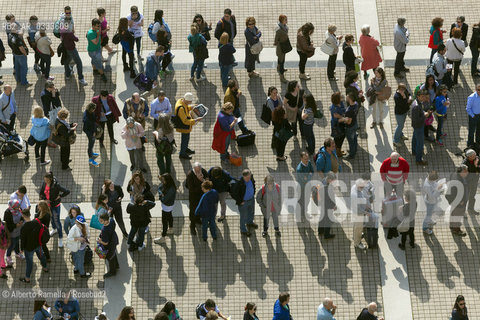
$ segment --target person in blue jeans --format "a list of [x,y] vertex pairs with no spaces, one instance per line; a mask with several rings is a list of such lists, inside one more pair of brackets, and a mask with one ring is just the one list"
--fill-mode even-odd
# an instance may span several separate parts
[[30,277],[32,272],[33,266],[33,258],[34,252],[41,262],[43,272],[48,273],[48,269],[45,255],[43,252],[41,244],[39,244],[39,239],[40,223],[36,220],[31,220],[30,210],[25,208],[22,212],[22,215],[25,222],[21,230],[20,238],[21,242],[21,250],[25,252],[26,268],[25,277],[18,279],[22,282],[26,283],[30,283]]
[[90,57],[94,75],[99,74],[103,82],[107,82],[107,79],[105,75],[104,70],[101,52],[102,48],[101,47],[101,32],[100,28],[101,24],[100,19],[94,18],[91,23],[92,27],[87,33],[87,37],[88,43],[87,48],[88,54]]
[[83,66],[82,61],[76,48],[75,42],[78,42],[79,39],[74,35],[73,29],[69,28],[65,28],[60,30],[60,35],[63,46],[67,53],[67,57],[65,57],[64,66],[65,72],[65,76],[66,80],[70,79],[73,72],[73,68],[70,64],[71,60],[73,60],[76,66],[77,70],[79,83],[85,87],[88,83],[84,80],[83,71]]
[[23,38],[23,30],[19,26],[15,24],[11,24],[11,32],[8,37],[8,42],[12,50],[14,58],[14,62],[15,78],[17,82],[21,84],[26,86],[30,85],[26,77],[27,76],[28,68],[27,61],[28,49]]
[[219,199],[218,193],[213,187],[213,183],[210,181],[204,181],[201,186],[201,188],[204,193],[201,198],[199,203],[195,211],[195,215],[201,217],[202,223],[202,237],[204,241],[207,241],[207,232],[209,228],[213,239],[215,240],[217,239],[216,228],[215,216],[216,216]]
[[196,75],[196,81],[202,81],[206,79],[205,77],[201,75],[204,65],[204,57],[198,57],[196,53],[198,47],[203,45],[207,46],[207,42],[203,35],[199,32],[199,28],[196,23],[191,25],[191,32],[187,37],[189,44],[189,50],[193,55],[194,61],[191,68],[191,76],[190,80],[194,80],[194,75]]
[[468,96],[466,110],[469,117],[468,128],[468,137],[467,146],[472,146],[476,142],[480,142],[480,83],[476,85],[475,92]]
[[425,119],[431,115],[433,111],[429,109],[426,113],[424,110],[424,106],[429,104],[429,94],[427,90],[421,89],[417,94],[417,98],[413,101],[411,109],[411,118],[413,130],[412,145],[412,153],[415,154],[416,160],[417,165],[426,165],[428,161],[422,160],[424,148],[424,133]]
[[345,123],[345,135],[349,144],[349,155],[344,159],[349,160],[353,160],[356,154],[358,145],[358,136],[357,132],[358,126],[357,117],[359,106],[355,100],[355,96],[353,93],[349,93],[346,98],[347,106],[346,110],[345,115],[341,122]]
[[89,103],[86,108],[83,115],[83,132],[87,135],[88,139],[88,147],[87,151],[89,159],[89,164],[97,168],[100,165],[94,159],[100,155],[93,152],[93,148],[96,140],[96,128],[97,126],[95,114],[96,104],[94,103]]
[[444,145],[442,138],[444,136],[446,136],[446,133],[443,133],[443,124],[445,120],[447,112],[450,102],[448,96],[448,88],[444,85],[440,85],[437,90],[437,95],[435,99],[435,113],[437,120],[438,125],[437,126],[436,138],[437,142],[440,146]]
[[[142,250],[145,248],[144,238],[146,229],[150,222],[150,210],[155,206],[155,202],[147,200],[145,200],[143,195],[137,195],[135,198],[135,203],[129,203],[126,210],[130,215],[131,230],[128,236],[127,243],[129,246],[129,251]],[[135,234],[136,236],[136,241],[134,242]]]
[[242,176],[239,180],[232,188],[232,197],[235,201],[238,207],[240,215],[240,228],[241,234],[250,237],[251,234],[248,228],[253,229],[257,229],[258,225],[254,223],[255,203],[255,181],[251,172],[249,169],[243,169]]
[[233,45],[229,40],[229,36],[227,32],[223,32],[220,37],[219,44],[219,52],[218,59],[220,68],[221,76],[222,86],[225,90],[228,84],[229,77],[229,73],[230,73],[233,67],[233,63],[235,62],[234,54],[236,50]]
[[395,111],[395,116],[397,124],[393,139],[393,143],[395,147],[399,146],[402,140],[407,140],[408,138],[403,134],[403,130],[406,118],[412,101],[411,96],[406,87],[405,83],[399,83],[397,90],[394,96],[395,106],[394,113]]

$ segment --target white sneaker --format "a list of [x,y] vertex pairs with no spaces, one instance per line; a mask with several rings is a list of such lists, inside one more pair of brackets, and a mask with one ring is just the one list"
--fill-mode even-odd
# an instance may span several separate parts
[[167,233],[167,235],[173,235],[174,233],[173,228],[168,228]]
[[59,239],[58,243],[58,247],[61,248],[63,248],[63,239]]
[[25,256],[21,253],[19,253],[15,255],[17,259],[24,260],[25,258]]
[[138,251],[142,251],[145,247],[146,246],[144,242],[141,247],[138,247]]
[[311,79],[309,75],[310,74],[300,73],[299,76],[300,79],[309,80]]
[[84,86],[88,85],[88,81],[87,83],[84,79],[80,79],[82,80],[79,80],[79,83]]
[[361,243],[356,246],[355,247],[362,250],[366,249],[366,246],[362,243]]
[[46,160],[46,161],[41,163],[42,167],[43,165],[47,165],[52,161],[50,160]]
[[50,236],[52,236],[56,234],[58,232],[57,229],[52,229],[50,232]]
[[165,244],[166,242],[166,241],[165,237],[160,237],[162,238],[158,238],[154,239],[154,243],[160,245]]

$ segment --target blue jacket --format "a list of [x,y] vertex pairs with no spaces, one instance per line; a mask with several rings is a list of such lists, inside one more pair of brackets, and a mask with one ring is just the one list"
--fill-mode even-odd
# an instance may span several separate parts
[[161,63],[163,59],[163,56],[157,56],[155,55],[155,51],[152,51],[147,57],[147,59],[145,69],[145,74],[147,78],[153,81],[155,81],[159,72],[161,67]]
[[305,184],[310,180],[314,172],[314,169],[312,164],[310,160],[309,160],[307,165],[306,166],[300,161],[296,168],[296,173],[297,179],[300,183]]
[[211,218],[216,216],[217,211],[217,207],[219,199],[218,193],[214,188],[206,193],[203,194],[195,211],[195,215],[204,218]]
[[42,142],[48,139],[51,133],[51,130],[49,124],[49,119],[45,117],[41,118],[36,118],[32,117],[32,127],[30,131],[30,133],[36,141]]
[[57,311],[61,308],[62,308],[62,312],[60,314],[62,315],[66,313],[70,315],[70,320],[78,320],[80,309],[79,301],[71,297],[67,304],[64,304],[64,301],[60,299],[56,301],[54,306]]
[[274,305],[274,315],[272,320],[290,320],[290,309],[288,305],[287,303],[287,305],[288,309],[284,307],[281,305],[279,300],[277,299]]
[[33,320],[43,320],[50,319],[52,316],[53,315],[46,310],[42,308],[43,309],[38,310],[35,314]]
[[[325,173],[332,171],[332,167],[331,158],[330,154],[326,151],[324,145],[319,151],[319,152],[316,163],[316,170]],[[331,151],[337,160],[338,166],[338,171],[341,172],[341,166],[336,153],[336,150]]]
[[163,186],[159,186],[158,191],[159,195],[159,199],[164,205],[169,206],[173,206],[174,204],[175,199],[176,195],[176,189],[175,187],[171,187],[164,192],[166,193],[163,193],[161,189],[163,188]]
[[209,180],[213,183],[213,187],[218,193],[225,192],[229,192],[230,190],[230,182],[235,179],[225,170],[222,170],[222,174],[219,179],[214,178],[212,174],[212,169],[214,168],[211,168],[208,172],[208,176]]

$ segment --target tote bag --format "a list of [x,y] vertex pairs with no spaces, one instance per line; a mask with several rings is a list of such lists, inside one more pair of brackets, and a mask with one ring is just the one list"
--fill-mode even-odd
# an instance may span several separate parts
[[92,228],[99,230],[101,230],[103,226],[99,221],[98,215],[94,214],[91,219],[90,226]]

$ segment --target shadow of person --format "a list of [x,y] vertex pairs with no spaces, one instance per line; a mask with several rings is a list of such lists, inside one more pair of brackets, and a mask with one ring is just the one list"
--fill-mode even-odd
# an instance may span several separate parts
[[318,281],[320,281],[319,279],[322,275],[323,270],[325,267],[326,257],[322,256],[321,248],[318,240],[313,229],[311,228],[306,228],[301,227],[297,228],[300,235],[304,244],[304,251],[306,258],[307,256],[310,271],[313,277],[317,278]]
[[239,250],[239,254],[241,259],[239,271],[240,277],[248,288],[254,291],[258,292],[258,297],[264,300],[267,296],[264,286],[266,282],[266,268],[263,262],[257,237],[254,232],[250,238],[242,237],[243,251]]
[[267,236],[266,241],[268,251],[267,254],[267,260],[268,266],[267,271],[267,275],[271,281],[279,285],[278,291],[283,292],[289,291],[288,283],[293,279],[294,272],[293,267],[287,255],[283,250],[281,242],[281,238],[277,237],[275,240],[275,249],[273,246],[271,239]]
[[[479,277],[479,273],[478,268],[472,268],[471,265],[472,257],[475,257],[476,255],[473,249],[476,243],[472,243],[472,249],[468,248],[463,238],[453,235],[453,239],[458,246],[458,250],[454,254],[455,259],[459,267],[464,280],[465,285],[474,289],[478,292],[480,288]],[[472,235],[471,228],[467,228],[469,236]],[[457,275],[460,277],[460,274]]]
[[184,269],[184,260],[183,256],[176,254],[176,242],[174,237],[172,237],[171,242],[171,249],[167,246],[163,246],[166,254],[166,261],[168,266],[167,273],[168,271],[168,276],[174,284],[175,291],[177,296],[183,296],[185,295],[188,282],[188,277]]
[[455,286],[454,282],[451,278],[460,276],[460,274],[455,267],[450,261],[443,248],[441,244],[438,240],[434,233],[429,236],[424,235],[425,240],[428,246],[432,253],[433,259],[433,263],[437,269],[437,279],[442,283],[449,288],[454,288]]

